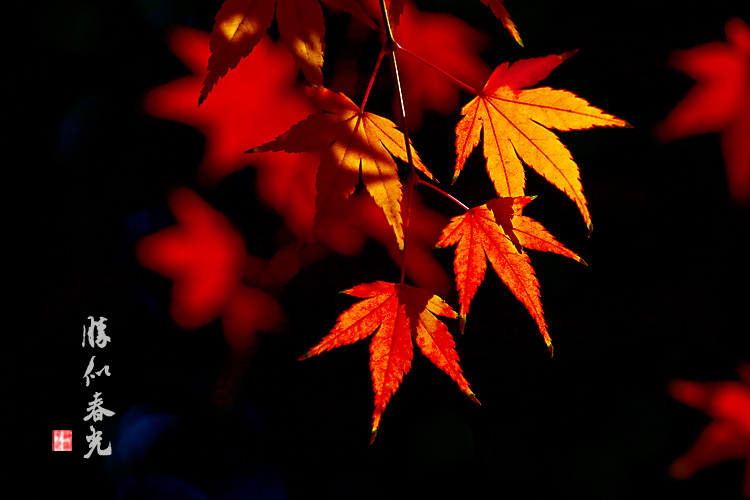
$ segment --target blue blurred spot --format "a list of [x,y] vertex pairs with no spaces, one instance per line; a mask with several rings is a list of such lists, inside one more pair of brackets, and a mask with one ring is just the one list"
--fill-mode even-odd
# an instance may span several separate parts
[[287,496],[285,488],[282,480],[274,470],[269,467],[260,467],[251,477],[247,478],[236,479],[228,482],[222,482],[216,494],[211,496],[221,500],[239,500],[252,499],[275,500],[286,500]]
[[197,5],[194,0],[136,0],[135,4],[150,26],[156,29],[161,30],[170,25],[182,25],[193,26],[194,22]]
[[182,479],[174,477],[155,474],[149,474],[139,480],[132,481],[125,490],[119,491],[118,498],[121,500],[138,499],[149,500],[160,500],[164,499],[177,500],[208,500],[209,497],[199,489],[190,483]]
[[120,421],[119,430],[116,442],[113,446],[117,450],[116,459],[123,466],[127,467],[132,466],[134,462],[143,459],[149,450],[167,430],[175,428],[179,419],[176,415],[160,413],[148,413],[137,405],[130,408]]
[[57,143],[57,156],[59,164],[65,167],[73,166],[80,161],[79,157],[96,127],[99,117],[98,110],[101,104],[100,96],[94,95],[78,101],[64,118],[59,131]]
[[178,223],[165,203],[157,206],[144,208],[128,216],[125,222],[126,233],[129,241],[133,243],[147,235]]

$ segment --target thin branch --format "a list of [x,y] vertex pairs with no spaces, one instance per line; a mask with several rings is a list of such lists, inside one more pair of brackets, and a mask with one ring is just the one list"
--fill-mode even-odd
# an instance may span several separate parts
[[478,96],[481,92],[477,90],[454,76],[448,72],[442,69],[418,55],[410,51],[394,41],[395,47],[397,49],[421,62],[429,67],[445,76],[468,92]]
[[443,190],[432,184],[421,179],[417,179],[417,185],[423,185],[428,187],[448,198],[460,206],[467,211],[471,209],[459,200],[453,196]]
[[364,112],[364,109],[374,82],[376,76],[386,51],[385,45],[381,50],[377,60],[376,64],[369,81],[367,89],[364,96],[363,101],[360,107],[360,111]]
[[403,218],[403,227],[404,241],[402,251],[402,256],[401,283],[405,284],[406,264],[406,244],[409,226],[411,206],[414,188],[418,180],[418,176],[415,169],[411,150],[411,143],[408,128],[406,121],[406,113],[396,54],[395,49],[398,45],[395,40],[388,15],[387,8],[385,4],[385,0],[380,0],[381,12],[386,33],[385,49],[389,51],[393,71],[399,100],[399,109],[405,141],[405,147],[407,155],[407,161],[410,168],[405,195],[407,199],[406,202],[406,212]]

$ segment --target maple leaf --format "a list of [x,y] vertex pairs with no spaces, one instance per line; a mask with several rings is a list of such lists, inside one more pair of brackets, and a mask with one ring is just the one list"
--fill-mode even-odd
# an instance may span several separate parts
[[457,161],[454,174],[454,182],[460,173],[470,153],[479,142],[481,131],[483,135],[483,152],[487,162],[487,171],[499,196],[504,197],[524,196],[525,177],[521,160],[539,173],[576,203],[588,227],[593,227],[581,184],[579,170],[570,153],[550,128],[563,131],[587,129],[597,126],[610,127],[630,127],[625,121],[603,112],[569,91],[546,87],[524,90],[520,89],[535,84],[548,75],[557,66],[576,52],[572,51],[562,54],[518,61],[511,65],[504,63],[496,68],[478,95],[462,108],[462,117],[456,128],[456,141]]
[[523,47],[523,43],[521,39],[520,35],[507,10],[503,4],[503,0],[481,0],[481,2],[491,8],[493,13],[501,22],[517,43]]
[[[699,470],[710,466],[725,460],[744,459],[750,467],[750,364],[743,364],[740,368],[740,373],[744,383],[732,381],[705,383],[681,380],[673,381],[668,388],[671,395],[676,399],[690,406],[700,409],[714,419],[704,430],[687,452],[672,463],[670,467],[670,474],[677,479],[686,479]],[[743,498],[750,498],[750,468],[744,480]]]
[[[253,149],[247,152],[284,151],[293,153],[323,151],[316,179],[317,192],[315,222],[320,226],[321,221],[329,217],[353,193],[361,175],[366,189],[375,202],[383,211],[395,234],[399,249],[403,249],[403,233],[401,211],[402,190],[393,156],[407,162],[407,155],[404,136],[390,120],[368,112],[364,112],[345,95],[321,87],[307,87],[308,94],[322,110],[299,122],[274,140]],[[422,163],[416,151],[410,145],[414,166],[432,179],[432,175]]]
[[[268,37],[261,39],[252,55],[247,58],[244,64],[228,75],[214,91],[211,99],[198,108],[195,104],[195,97],[199,92],[206,74],[206,62],[209,57],[209,34],[195,29],[182,27],[174,29],[168,39],[169,47],[193,74],[153,89],[144,97],[143,108],[152,116],[173,120],[195,127],[206,136],[205,151],[197,175],[205,184],[214,184],[232,172],[247,167],[249,162],[245,152],[250,145],[269,141],[315,110],[301,92],[292,86],[296,79],[297,70],[287,51]],[[296,158],[279,153],[270,152],[253,156],[253,164],[260,169],[304,169],[304,163],[316,160],[301,154]]]
[[581,258],[558,242],[543,226],[531,218],[521,215],[521,210],[532,198],[526,197],[493,200],[484,205],[469,209],[465,214],[453,218],[443,231],[437,243],[438,248],[456,245],[454,268],[459,295],[460,315],[465,320],[469,312],[470,303],[484,278],[487,259],[500,278],[529,311],[536,322],[551,354],[553,350],[542,308],[539,292],[539,284],[528,256],[520,247],[555,252],[583,262]]
[[136,255],[141,264],[174,280],[170,310],[173,320],[180,326],[187,329],[199,328],[221,316],[227,342],[236,350],[242,352],[252,345],[257,331],[269,331],[281,320],[282,311],[276,299],[263,291],[243,284],[242,278],[247,258],[243,239],[226,218],[189,189],[181,188],[171,193],[168,200],[169,206],[177,220],[177,225],[140,239],[136,247]]
[[[290,154],[271,151],[248,156],[245,152],[250,145],[270,141],[315,111],[302,91],[292,86],[297,70],[288,52],[265,36],[243,64],[226,76],[212,92],[212,98],[199,107],[195,106],[195,96],[199,92],[206,73],[205,64],[209,56],[209,34],[192,28],[179,27],[173,30],[168,39],[168,46],[194,74],[150,90],[143,102],[144,109],[152,116],[178,121],[197,128],[206,136],[205,152],[197,174],[203,184],[215,184],[232,172],[251,165],[257,170],[257,191],[260,199],[278,212],[292,232],[301,239],[307,239],[313,227],[316,194],[315,179],[320,159],[319,153]],[[383,243],[398,264],[403,260],[383,216],[376,217],[368,203],[356,203],[334,219],[330,219],[322,236],[323,242],[335,252],[346,255],[353,255],[361,251],[366,237],[370,236]],[[447,293],[448,276],[436,260],[431,250],[443,225],[444,217],[413,200],[411,217],[417,216],[419,221],[411,232],[412,236],[422,233],[418,240],[412,239],[409,260],[418,259],[416,263],[409,263],[407,273],[419,286]]]
[[302,360],[340,346],[353,343],[375,333],[370,345],[370,367],[375,395],[375,405],[371,435],[371,443],[375,438],[385,407],[410,369],[413,356],[413,341],[414,339],[424,355],[449,375],[472,400],[479,403],[462,373],[453,339],[446,326],[436,315],[456,319],[456,312],[439,297],[426,290],[406,285],[378,281],[373,283],[361,284],[342,292],[363,299],[341,314],[330,334],[299,359]]
[[728,43],[716,42],[673,53],[669,61],[671,66],[696,80],[696,84],[685,97],[655,129],[656,136],[663,141],[669,141],[693,135],[716,132],[721,133],[721,143],[730,194],[735,202],[750,203],[750,140],[750,81],[750,27],[738,17],[727,20],[725,29]]
[[[324,52],[325,23],[322,10],[318,0],[225,0],[217,14],[211,36],[211,56],[208,62],[208,71],[200,93],[199,104],[203,102],[221,77],[237,66],[241,59],[250,54],[269,28],[275,15],[281,39],[285,44],[307,80],[314,85],[323,85],[322,67]],[[374,23],[355,0],[323,0],[327,5],[350,13],[372,28],[377,29]]]
[[545,251],[562,255],[587,265],[583,259],[560,243],[537,221],[527,216],[522,215],[523,208],[536,197],[525,196],[513,198],[499,198],[489,201],[486,205],[493,213],[498,224],[513,243],[518,246],[539,251]]

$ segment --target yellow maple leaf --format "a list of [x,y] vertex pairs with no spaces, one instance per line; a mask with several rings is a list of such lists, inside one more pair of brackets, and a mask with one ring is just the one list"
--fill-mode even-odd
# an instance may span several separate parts
[[524,195],[525,177],[521,160],[561,190],[576,203],[589,229],[592,225],[580,179],[579,169],[568,150],[550,129],[565,131],[587,129],[597,126],[608,127],[629,127],[628,123],[593,106],[583,99],[568,91],[546,87],[524,90],[520,89],[537,83],[574,52],[518,61],[512,65],[505,63],[497,67],[477,96],[462,108],[462,117],[456,128],[456,142],[457,160],[453,181],[458,177],[470,153],[478,143],[483,132],[483,150],[487,163],[487,170],[499,197],[516,197]]
[[[404,136],[390,120],[368,112],[364,112],[345,95],[321,87],[309,87],[308,94],[322,111],[309,116],[272,141],[255,148],[251,152],[273,151],[302,152],[323,151],[316,179],[317,190],[315,223],[318,227],[331,211],[341,207],[341,203],[353,193],[361,175],[366,190],[381,209],[394,232],[399,248],[403,250],[404,238],[401,211],[402,190],[394,157],[408,162]],[[432,179],[432,175],[422,162],[412,145],[411,150],[414,166]]]

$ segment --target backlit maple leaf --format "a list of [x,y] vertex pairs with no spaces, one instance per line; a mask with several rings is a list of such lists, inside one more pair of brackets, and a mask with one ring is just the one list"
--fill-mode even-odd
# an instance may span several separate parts
[[730,194],[735,202],[750,203],[750,113],[750,27],[738,17],[727,21],[725,29],[728,43],[717,42],[705,44],[694,48],[675,52],[669,60],[672,67],[685,73],[696,80],[696,84],[685,97],[655,129],[658,138],[667,141],[704,133],[717,132],[721,134],[721,143]]
[[521,214],[521,210],[532,198],[504,198],[491,201],[484,205],[470,209],[464,214],[453,218],[443,231],[436,246],[441,247],[456,245],[454,268],[459,295],[460,315],[465,319],[468,314],[471,301],[484,278],[488,259],[497,274],[513,293],[527,308],[536,322],[551,354],[553,350],[544,316],[539,293],[539,284],[528,256],[521,247],[558,253],[583,262],[577,255],[563,246],[537,222]]
[[480,131],[483,135],[483,149],[489,175],[500,197],[524,196],[525,177],[521,160],[531,167],[575,201],[590,230],[592,226],[580,179],[579,170],[568,150],[549,128],[565,131],[587,129],[597,126],[608,127],[629,127],[625,121],[603,112],[569,91],[546,87],[521,90],[540,81],[574,52],[518,61],[511,65],[504,63],[496,68],[479,94],[461,109],[463,117],[456,127],[456,142],[457,160],[453,181],[458,177],[470,153],[480,141]]
[[583,259],[560,243],[537,221],[527,216],[522,215],[523,208],[536,197],[499,198],[489,201],[486,205],[493,212],[496,221],[502,228],[505,233],[514,244],[524,248],[555,253],[562,255],[587,265]]
[[230,346],[241,352],[252,345],[257,331],[270,331],[282,317],[281,309],[276,299],[261,290],[246,286],[242,282],[247,256],[243,239],[222,214],[214,209],[190,189],[182,188],[170,193],[168,203],[177,220],[177,224],[139,240],[136,249],[137,258],[141,264],[174,280],[172,292],[171,315],[176,324],[187,329],[199,328],[222,316],[225,335]]
[[[307,80],[314,85],[323,85],[322,69],[324,50],[325,24],[321,7],[318,0],[225,0],[217,14],[211,36],[211,56],[208,62],[208,70],[200,94],[199,103],[203,102],[221,77],[237,66],[241,59],[251,53],[267,31],[275,15],[280,35],[299,68],[301,68]],[[374,29],[378,28],[355,0],[322,0],[329,6],[349,12]]]
[[677,400],[703,411],[714,419],[705,429],[686,453],[674,461],[670,467],[670,474],[677,479],[686,479],[699,470],[726,460],[740,459],[745,460],[748,470],[745,477],[743,492],[744,498],[750,498],[750,365],[746,364],[740,367],[740,373],[744,383],[731,381],[704,383],[681,380],[673,381],[669,387],[670,394]]
[[446,326],[436,315],[456,319],[456,312],[439,297],[426,290],[403,284],[396,284],[378,281],[373,283],[359,285],[342,292],[363,299],[341,314],[330,334],[299,359],[305,359],[336,347],[353,343],[375,333],[370,345],[370,367],[375,395],[375,405],[371,435],[371,443],[375,438],[384,409],[410,368],[413,355],[413,339],[417,343],[423,354],[449,375],[472,400],[479,403],[462,373],[455,350],[455,343]]
[[[205,64],[209,56],[209,34],[181,26],[173,31],[168,40],[169,48],[195,73],[150,91],[144,100],[144,109],[153,116],[174,120],[193,126],[206,135],[205,153],[197,174],[204,183],[214,184],[230,173],[251,165],[257,170],[257,191],[261,200],[282,215],[287,226],[300,239],[307,239],[313,228],[316,194],[315,179],[320,159],[319,154],[311,153],[290,154],[270,151],[249,156],[245,152],[249,146],[269,141],[316,110],[300,90],[292,86],[297,70],[287,51],[267,38],[263,39],[241,65],[224,78],[221,85],[214,89],[211,99],[198,108],[194,103],[206,73]],[[397,263],[401,264],[402,258],[387,222],[373,212],[372,202],[355,202],[329,223],[322,237],[324,243],[334,251],[348,256],[361,252],[367,237],[372,237],[384,244]],[[413,230],[409,260],[418,259],[408,266],[407,273],[414,282],[426,288],[447,293],[450,280],[431,252],[445,218],[423,207],[417,198],[412,204],[412,216],[419,219]]]
[[[390,120],[368,112],[364,112],[345,95],[318,87],[309,87],[308,93],[322,111],[311,115],[274,140],[253,149],[248,152],[285,151],[293,153],[323,151],[316,179],[317,194],[315,219],[317,225],[341,207],[342,202],[352,194],[361,176],[366,189],[375,202],[383,211],[389,224],[394,231],[399,248],[403,248],[403,233],[401,211],[402,190],[393,156],[407,162],[407,155],[404,136]],[[431,178],[432,177],[411,145],[411,150],[414,166]]]

